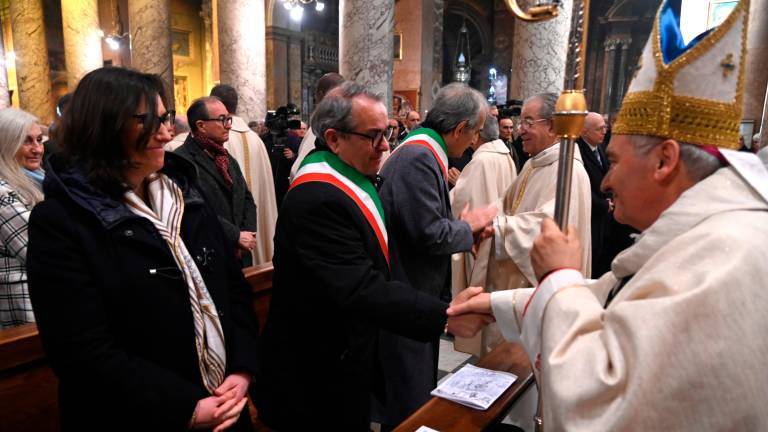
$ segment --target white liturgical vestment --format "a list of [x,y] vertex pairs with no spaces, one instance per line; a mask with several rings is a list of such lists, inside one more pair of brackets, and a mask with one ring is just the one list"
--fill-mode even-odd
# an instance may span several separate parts
[[[609,272],[596,281],[587,281],[577,270],[563,269],[548,275],[536,289],[491,293],[492,309],[505,338],[515,339],[521,325],[523,342],[533,363],[538,363],[545,427],[549,430],[671,431],[768,430],[768,369],[765,364],[768,354],[768,246],[768,203],[731,167],[722,168],[685,191],[631,246],[616,257]],[[608,306],[604,307],[609,292],[625,282]]]
[[[536,282],[529,255],[534,241],[540,233],[540,226],[544,218],[554,218],[558,162],[560,144],[556,143],[528,160],[514,184],[505,195],[503,203],[504,214],[497,216],[494,222],[495,233],[493,251],[495,259],[489,261],[489,280],[488,285],[491,291],[535,286]],[[583,249],[582,264],[582,272],[587,275],[591,266],[591,192],[589,179],[583,164],[578,147],[575,147],[568,224],[575,226]]]
[[296,159],[293,164],[290,171],[289,180],[292,183],[300,167],[303,160],[311,151],[315,149],[315,140],[316,138],[311,128],[308,128],[300,144],[297,155]]
[[[540,232],[540,226],[544,218],[554,218],[557,172],[560,144],[556,143],[528,160],[512,185],[506,192],[501,203],[496,204],[504,211],[494,219],[495,236],[482,244],[470,280],[469,286],[482,286],[489,292],[535,286],[536,282],[530,259],[530,251],[534,241]],[[589,179],[582,162],[578,147],[575,147],[568,224],[575,226],[583,248],[582,270],[587,275],[591,267],[591,192]],[[476,336],[471,344],[464,345],[460,338],[457,349],[478,355],[487,352],[501,337],[495,325],[490,325],[481,333],[482,341]]]
[[[517,177],[516,168],[509,150],[499,139],[482,144],[473,154],[472,159],[464,168],[455,186],[450,193],[452,212],[457,219],[467,203],[471,209],[482,207],[493,204],[501,198]],[[483,269],[487,268],[487,262],[477,264],[471,253],[457,253],[452,256],[451,268],[452,274],[452,292],[454,296],[459,292],[470,286],[470,276],[474,276],[472,286],[486,286],[486,271],[473,275],[472,270],[476,264]],[[486,353],[482,347],[488,345],[481,342],[492,334],[494,341],[499,339],[499,332],[493,324],[473,338],[455,337],[455,346],[457,350],[480,356]],[[482,262],[487,261],[492,242],[486,241],[480,248],[478,256]]]

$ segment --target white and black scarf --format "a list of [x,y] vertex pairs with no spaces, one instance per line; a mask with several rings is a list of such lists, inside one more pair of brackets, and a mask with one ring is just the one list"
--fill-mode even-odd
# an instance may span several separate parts
[[168,245],[188,287],[190,304],[194,320],[197,351],[201,375],[206,388],[211,394],[223,382],[226,366],[226,355],[224,337],[217,310],[198,268],[188,251],[180,235],[181,222],[184,211],[184,201],[182,192],[178,186],[165,175],[156,173],[147,178],[147,199],[152,209],[132,191],[126,192],[123,198],[132,212],[151,221]]

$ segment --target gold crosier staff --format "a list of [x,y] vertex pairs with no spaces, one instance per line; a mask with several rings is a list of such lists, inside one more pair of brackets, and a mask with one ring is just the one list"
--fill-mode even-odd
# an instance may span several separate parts
[[[573,167],[575,141],[582,131],[587,111],[586,101],[583,93],[584,77],[584,63],[588,26],[589,0],[574,0],[572,17],[565,68],[564,88],[556,103],[554,118],[554,128],[561,141],[560,148],[556,190],[555,219],[561,230],[565,231],[568,219]],[[523,21],[534,22],[552,19],[558,15],[561,4],[560,0],[553,0],[548,3],[539,2],[525,11],[518,5],[517,0],[505,0],[506,4],[513,14]],[[537,412],[534,418],[536,431],[543,431],[541,393],[539,389],[539,398]]]

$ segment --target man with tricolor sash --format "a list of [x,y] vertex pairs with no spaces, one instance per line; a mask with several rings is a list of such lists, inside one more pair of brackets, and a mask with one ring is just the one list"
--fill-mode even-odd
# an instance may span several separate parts
[[312,114],[311,125],[317,137],[315,150],[305,158],[286,196],[277,222],[275,242],[273,293],[269,316],[263,334],[262,376],[255,394],[261,420],[275,430],[304,430],[327,426],[335,430],[368,431],[370,423],[371,394],[382,400],[400,395],[383,393],[382,367],[378,364],[379,329],[424,341],[436,338],[447,328],[458,335],[476,331],[490,319],[488,315],[446,320],[447,303],[414,289],[405,282],[392,241],[392,236],[376,187],[376,174],[392,130],[388,128],[386,108],[379,98],[354,82],[346,82],[329,93]]
[[[415,289],[436,298],[449,299],[451,279],[451,254],[470,251],[475,241],[491,233],[490,223],[496,212],[495,207],[484,207],[470,210],[466,208],[455,218],[452,212],[447,181],[448,171],[448,157],[460,157],[470,145],[479,139],[479,131],[483,128],[489,104],[479,92],[465,85],[454,83],[443,87],[438,93],[421,127],[411,132],[388,158],[381,171],[384,181],[380,192],[386,216],[390,224],[408,280]],[[436,384],[439,337],[434,337],[427,344],[384,332],[381,341],[382,364],[387,378],[387,392],[403,396],[374,409],[374,419],[385,425],[396,425],[430,399],[430,392]]]
[[607,153],[611,166],[602,183],[603,190],[613,193],[615,219],[642,231],[632,246],[615,256],[610,271],[597,280],[587,280],[581,271],[581,245],[572,226],[564,234],[551,219],[545,220],[530,255],[539,286],[529,289],[480,294],[448,310],[450,314],[493,311],[506,338],[520,336],[538,376],[545,430],[637,431],[660,430],[681,431],[768,430],[768,368],[764,365],[768,354],[768,295],[765,287],[768,277],[768,171],[755,154],[739,151],[739,126],[743,109],[749,1],[740,0],[720,26],[687,42],[680,31],[680,1],[664,0],[654,20],[652,34],[641,56],[640,67],[625,96]]

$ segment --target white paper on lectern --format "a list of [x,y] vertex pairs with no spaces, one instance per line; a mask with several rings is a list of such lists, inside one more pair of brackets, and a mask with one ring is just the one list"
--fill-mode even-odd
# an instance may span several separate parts
[[498,397],[517,380],[517,376],[510,373],[486,369],[467,364],[432,391],[431,395],[444,398],[475,409],[484,410],[491,406]]

